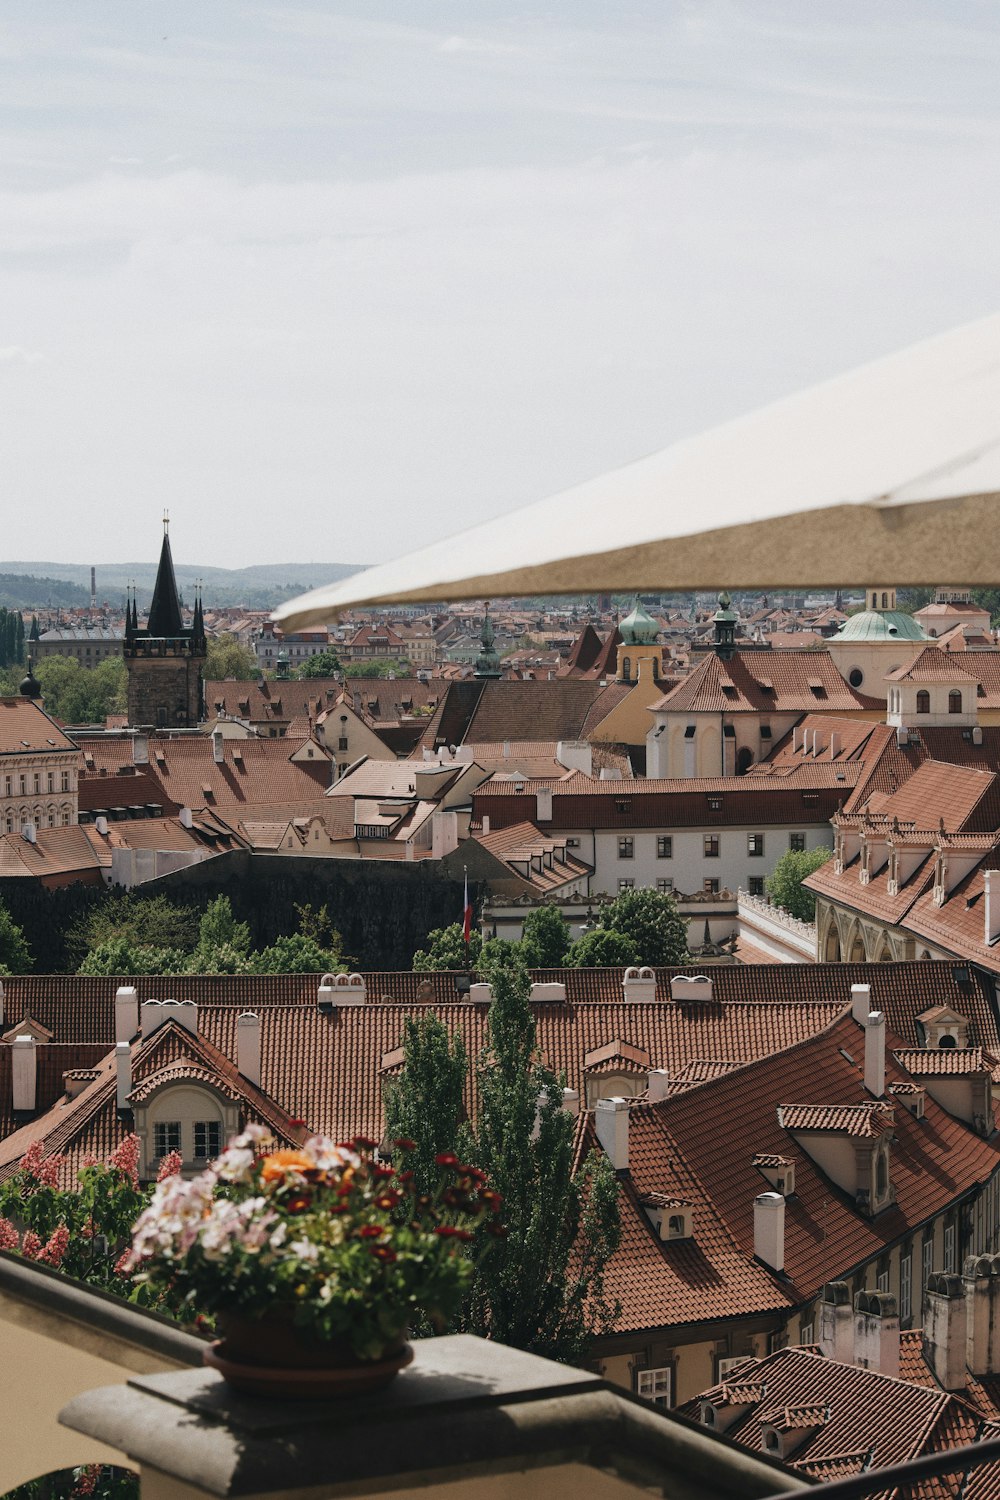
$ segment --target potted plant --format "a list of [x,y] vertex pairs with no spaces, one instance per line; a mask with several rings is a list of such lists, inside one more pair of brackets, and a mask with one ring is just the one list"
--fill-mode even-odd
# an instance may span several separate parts
[[135,1225],[128,1266],[152,1296],[191,1313],[212,1316],[223,1336],[206,1350],[205,1360],[238,1389],[269,1394],[330,1395],[374,1388],[390,1379],[413,1358],[405,1334],[418,1312],[443,1329],[458,1310],[474,1268],[467,1249],[479,1221],[493,1234],[505,1233],[496,1218],[501,1199],[487,1187],[484,1174],[449,1155],[438,1156],[440,1178],[434,1194],[418,1195],[405,1161],[417,1145],[408,1139],[393,1142],[393,1166],[377,1160],[376,1143],[358,1137],[345,1146],[316,1135],[299,1148],[276,1150],[265,1126],[249,1125],[206,1170],[188,1181],[177,1174],[160,1181]]

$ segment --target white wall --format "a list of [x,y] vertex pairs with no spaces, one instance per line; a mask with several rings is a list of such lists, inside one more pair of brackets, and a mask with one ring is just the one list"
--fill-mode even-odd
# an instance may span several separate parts
[[[833,846],[833,832],[828,822],[811,827],[730,827],[694,830],[608,830],[567,832],[567,838],[579,838],[579,847],[571,851],[595,866],[590,890],[616,895],[620,878],[633,879],[637,888],[655,887],[659,878],[673,878],[675,891],[691,894],[702,890],[705,878],[717,878],[720,890],[750,889],[750,878],[771,875],[779,858],[789,850],[791,832],[804,833],[806,850]],[[672,836],[673,853],[671,858],[657,859],[657,837],[661,834]],[[764,856],[748,855],[748,834],[761,833],[764,838]],[[705,857],[704,838],[707,833],[719,837],[719,857]],[[618,841],[620,835],[633,838],[633,858],[620,858]]]

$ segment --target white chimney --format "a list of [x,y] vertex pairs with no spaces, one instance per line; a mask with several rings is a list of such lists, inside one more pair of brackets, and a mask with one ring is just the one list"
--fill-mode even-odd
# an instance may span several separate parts
[[966,1259],[964,1281],[967,1315],[966,1364],[975,1376],[1000,1375],[1000,1256],[980,1256]]
[[482,819],[482,831],[483,835],[488,835],[490,832],[490,814],[483,814]]
[[493,997],[492,987],[489,983],[479,982],[475,982],[470,985],[469,992],[469,1001],[473,1003],[487,1004],[488,1005],[492,1003]]
[[637,1001],[653,1001],[656,997],[656,982],[655,971],[649,966],[630,966],[625,969],[623,977],[623,994],[626,1002]]
[[983,742],[982,729],[978,724],[972,728],[972,742],[974,745],[981,746]]
[[797,753],[799,746],[799,729],[797,725],[792,728],[792,749],[793,753]]
[[432,839],[432,859],[437,860],[443,859],[457,849],[459,842],[458,815],[455,811],[438,809],[433,812],[431,817]]
[[218,764],[224,763],[225,758],[224,749],[224,740],[221,731],[217,730],[211,734],[213,754],[213,760]]
[[709,975],[676,975],[671,980],[671,998],[676,1001],[710,1002],[713,998],[713,981]]
[[874,1291],[861,1291],[855,1295],[855,1364],[877,1372],[898,1380],[900,1364],[900,1335],[896,1299],[891,1294]]
[[856,984],[851,986],[851,992],[852,1014],[855,1021],[864,1026],[868,1016],[872,1012],[871,997],[871,987],[867,984]]
[[551,822],[553,814],[552,805],[552,799],[553,795],[551,786],[537,788],[536,795],[536,822]]
[[923,1317],[924,1332],[923,1343],[924,1353],[942,1387],[951,1391],[964,1391],[967,1384],[968,1305],[962,1280],[957,1276],[937,1273],[931,1276],[924,1294]]
[[13,1111],[17,1113],[34,1111],[36,1106],[36,1086],[37,1074],[35,1037],[29,1035],[15,1037],[11,1049]]
[[984,899],[985,940],[987,947],[995,942],[1000,935],[1000,872],[988,869],[983,872],[985,894]]
[[134,736],[132,743],[134,765],[144,765],[148,764],[149,757],[148,750],[148,740],[147,736],[139,734]]
[[831,732],[829,748],[831,760],[836,758],[839,753],[840,747],[840,740],[839,735],[835,732]]
[[101,836],[107,836],[109,829],[109,823],[107,817],[103,815],[98,815],[95,819],[95,826],[97,833]]
[[321,977],[317,993],[317,1007],[322,1012],[331,1012],[335,1008],[336,1000],[334,988],[335,975],[328,973]]
[[780,1193],[766,1192],[754,1197],[754,1255],[774,1271],[781,1272],[784,1268],[784,1237],[785,1199]]
[[580,1105],[580,1095],[578,1090],[566,1087],[562,1091],[562,1107],[566,1112],[575,1117],[579,1117]]
[[115,1052],[117,1082],[116,1099],[117,1108],[122,1111],[128,1107],[128,1099],[132,1089],[131,1048],[127,1041],[120,1041],[116,1043]]
[[167,1021],[173,1020],[193,1034],[198,1035],[198,1008],[196,1003],[191,1001],[178,1001],[171,999],[160,1001],[154,999],[143,1001],[140,1008],[140,1023],[141,1035],[145,1040]]
[[182,807],[178,815],[181,826],[190,830],[193,826],[193,813],[191,808],[187,807]]
[[594,1113],[595,1128],[599,1141],[615,1171],[626,1171],[629,1165],[629,1101],[620,1097],[614,1097],[609,1099],[599,1099],[596,1103]]
[[854,1319],[849,1286],[846,1282],[838,1281],[825,1285],[818,1306],[818,1342],[825,1357],[840,1363],[850,1364],[854,1363]]
[[36,825],[32,822],[28,821],[23,824],[21,830],[22,837],[27,843],[34,844],[37,842],[37,834]]
[[882,1012],[871,1012],[865,1020],[864,1081],[866,1090],[876,1098],[884,1097],[885,1091],[885,1021]]
[[647,1099],[650,1104],[660,1102],[668,1096],[669,1070],[665,1069],[654,1069],[649,1071]]
[[116,991],[114,1004],[115,1024],[115,1043],[130,1042],[139,1030],[139,1017],[138,996],[136,988],[132,986],[119,986]]
[[247,1011],[239,1015],[237,1023],[237,1065],[239,1073],[252,1084],[259,1087],[261,1079],[261,1054],[260,1019],[258,1013]]

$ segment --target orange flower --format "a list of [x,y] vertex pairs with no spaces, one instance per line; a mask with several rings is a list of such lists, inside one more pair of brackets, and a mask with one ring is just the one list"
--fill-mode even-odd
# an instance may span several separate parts
[[291,1172],[304,1174],[312,1168],[313,1164],[303,1152],[291,1149],[277,1150],[264,1158],[261,1169],[262,1181],[270,1182],[282,1179]]

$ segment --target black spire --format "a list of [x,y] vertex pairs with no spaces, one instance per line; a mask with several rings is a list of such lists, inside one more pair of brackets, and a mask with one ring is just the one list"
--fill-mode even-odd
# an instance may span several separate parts
[[149,636],[157,638],[177,638],[183,634],[183,624],[167,528],[168,522],[164,519],[164,534],[157,574],[146,629]]
[[199,579],[196,589],[195,603],[192,624],[192,637],[197,642],[201,642],[205,636],[201,583]]

